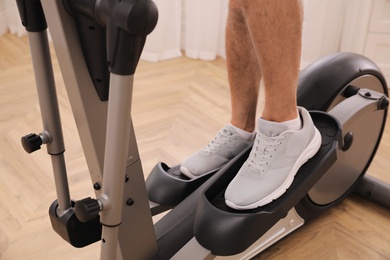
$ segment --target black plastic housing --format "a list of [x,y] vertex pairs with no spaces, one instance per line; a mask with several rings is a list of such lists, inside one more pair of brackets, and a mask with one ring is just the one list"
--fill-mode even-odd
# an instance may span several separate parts
[[[378,66],[371,60],[366,57],[359,54],[347,52],[342,52],[329,55],[322,58],[314,62],[301,71],[299,75],[297,94],[297,102],[299,106],[302,106],[309,110],[313,110],[328,111],[330,105],[337,97],[342,95],[347,98],[353,95],[357,90],[355,86],[348,85],[354,80],[360,77],[369,75],[378,79],[383,87],[383,93],[388,97],[388,90],[386,81]],[[317,205],[307,196],[302,203],[297,206],[301,209],[299,213],[304,215],[305,220],[316,218],[320,213],[324,212],[334,205],[341,201],[347,196],[355,190],[363,178],[375,155],[380,143],[386,122],[387,114],[387,108],[384,112],[382,127],[374,149],[363,170],[359,178],[354,185],[334,202],[327,205]]]
[[169,167],[164,163],[160,162],[154,167],[149,175],[146,180],[146,186],[148,194],[149,200],[150,200],[161,205],[174,206],[178,204],[182,201],[199,187],[212,176],[215,172],[209,174],[199,178],[193,179],[186,178],[183,174],[180,173],[180,165]]
[[303,106],[308,110],[315,110],[326,111],[330,105],[345,87],[353,80],[364,75],[373,75],[379,80],[383,86],[384,93],[388,96],[388,92],[386,82],[377,65],[369,59],[361,55],[353,53],[346,52],[344,53],[338,53],[327,56],[314,62],[304,69],[299,75],[297,95],[297,101],[299,106]]
[[39,32],[43,31],[47,29],[47,25],[45,17],[42,6],[40,0],[16,0],[17,5],[21,20],[23,25],[28,32]]
[[[110,75],[107,62],[106,28],[98,23],[93,16],[94,2],[87,1],[90,5],[85,4],[85,1],[69,1],[69,10],[74,18],[79,38],[80,43],[88,70],[96,91],[101,101],[108,101]],[[80,7],[81,4],[83,8]],[[90,13],[87,12],[88,9]]]
[[[99,216],[91,221],[84,223],[78,220],[72,207],[62,216],[58,218],[57,213],[58,203],[56,199],[51,205],[49,209],[49,214],[51,223],[53,228],[62,238],[73,246],[79,248],[89,245],[100,240],[101,239],[102,229]],[[74,206],[74,202],[72,202],[72,206]]]
[[101,101],[108,101],[109,91],[110,72],[120,75],[133,75],[138,64],[147,36],[156,27],[158,16],[158,11],[156,6],[152,0],[126,0],[118,1],[114,6],[110,6],[108,1],[80,0],[65,0],[65,5],[70,13],[74,18],[85,61],[89,71],[92,82]]

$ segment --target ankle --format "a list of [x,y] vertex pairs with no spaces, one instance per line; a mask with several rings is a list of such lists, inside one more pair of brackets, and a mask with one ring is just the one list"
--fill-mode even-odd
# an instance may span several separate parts
[[242,120],[236,120],[232,119],[230,123],[233,126],[243,131],[251,133],[255,130],[255,118],[249,122]]
[[279,123],[288,121],[296,119],[299,117],[299,113],[297,108],[293,108],[289,109],[284,109],[286,110],[280,109],[264,109],[264,110],[261,117],[265,120]]

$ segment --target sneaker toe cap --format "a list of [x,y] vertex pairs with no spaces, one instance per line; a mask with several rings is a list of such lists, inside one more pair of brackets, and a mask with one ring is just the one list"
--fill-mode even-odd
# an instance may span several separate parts
[[255,208],[269,203],[274,199],[270,195],[274,193],[283,182],[283,178],[277,178],[278,175],[272,172],[274,175],[270,181],[269,176],[264,176],[261,178],[255,178],[247,174],[240,174],[239,178],[235,178],[228,186],[225,192],[225,201],[228,206],[232,208],[242,210]]

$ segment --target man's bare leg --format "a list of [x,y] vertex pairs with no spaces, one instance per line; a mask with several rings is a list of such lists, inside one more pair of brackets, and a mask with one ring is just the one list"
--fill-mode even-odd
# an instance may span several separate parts
[[261,73],[257,56],[248,30],[246,21],[239,0],[231,0],[229,4],[229,12],[226,30],[226,49],[228,73],[231,93],[232,109],[232,113],[231,124],[223,127],[214,140],[207,146],[183,161],[180,169],[183,174],[191,178],[196,178],[210,173],[218,169],[231,159],[253,143],[254,135],[256,111]]
[[251,36],[248,30],[247,22],[244,16],[244,13],[239,0],[230,0],[229,5],[229,12],[226,29],[226,56],[229,80],[230,86],[232,111],[231,124],[239,128],[248,132],[252,132],[255,128],[255,124],[256,110],[258,98],[261,75],[261,71],[256,52],[252,42]]
[[[301,121],[296,103],[296,94],[301,48],[302,12],[299,0],[230,0],[226,35],[227,51],[227,61],[232,100],[232,115],[231,124],[224,127],[210,144],[184,161],[181,166],[182,173],[192,178],[203,176],[220,167],[231,159],[246,147],[253,136],[249,132],[254,130],[260,78],[264,76],[265,90],[265,107],[262,118],[259,122],[259,130],[264,132],[258,132],[252,151],[248,159],[228,188],[225,194],[227,204],[237,209],[248,209],[263,205],[280,196],[288,188],[300,166],[317,152],[321,141],[318,132],[315,128],[307,111],[301,109],[301,115],[306,127],[301,132]],[[273,174],[275,168],[278,173]],[[260,177],[264,172],[266,176]],[[259,179],[264,181],[259,184]]]
[[300,64],[301,52],[302,28],[303,14],[300,0],[240,0],[241,5],[247,24],[262,72],[265,88],[265,104],[262,117],[267,120],[281,122],[297,118],[296,97],[297,83]]
[[309,113],[303,108],[298,108],[296,104],[296,94],[301,51],[302,21],[302,8],[299,0],[239,0],[262,72],[265,89],[265,105],[262,117],[258,121],[258,131],[250,155],[235,177],[228,186],[225,193],[225,201],[228,206],[240,210],[245,210],[263,206],[282,196],[292,183],[297,172],[305,162],[316,154],[321,145],[321,135],[315,127]]

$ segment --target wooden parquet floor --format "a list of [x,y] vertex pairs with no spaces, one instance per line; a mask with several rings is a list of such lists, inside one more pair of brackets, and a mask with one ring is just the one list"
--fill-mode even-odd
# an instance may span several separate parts
[[[20,137],[31,132],[40,132],[42,128],[30,56],[26,37],[18,38],[8,34],[0,38],[0,150],[0,256],[1,260],[81,259],[99,259],[99,243],[80,249],[74,248],[65,242],[52,230],[48,215],[48,208],[56,196],[49,157],[44,148],[40,151],[29,155],[25,153],[20,144]],[[230,95],[227,80],[225,62],[221,59],[211,62],[197,61],[183,58],[156,63],[141,62],[135,78],[133,109],[133,119],[144,170],[147,174],[159,160],[171,165],[176,164],[193,152],[209,142],[222,125],[230,120]],[[320,217],[304,226],[285,239],[273,246],[255,259],[390,259],[390,211],[379,206],[352,195]],[[72,198],[78,199],[94,195],[75,124],[56,60],[54,58],[54,65],[66,147],[66,159]],[[389,167],[390,145],[390,128],[387,127],[380,148],[369,172],[375,176],[390,183]]]

